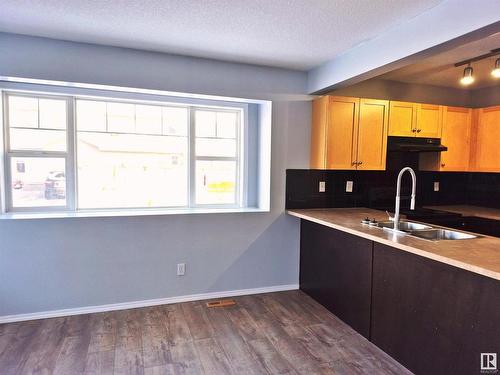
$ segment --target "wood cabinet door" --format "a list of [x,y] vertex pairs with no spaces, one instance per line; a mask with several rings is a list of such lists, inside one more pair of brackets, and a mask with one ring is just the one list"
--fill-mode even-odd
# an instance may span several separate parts
[[440,153],[440,161],[439,170],[444,171],[468,171],[469,167],[470,147],[472,116],[472,110],[469,108],[455,107],[446,107],[443,109],[442,144],[448,148],[448,150]]
[[437,105],[423,104],[417,104],[416,127],[415,126],[416,131],[415,133],[417,137],[432,138],[441,138],[442,122],[442,116],[443,110],[442,106]]
[[389,122],[389,136],[415,136],[416,120],[416,104],[408,102],[390,101]]
[[500,172],[500,106],[484,108],[479,110],[475,147],[473,148],[473,152],[475,152],[475,170],[489,172]]
[[312,113],[310,155],[310,169],[325,169],[326,165],[326,133],[328,117],[328,110],[329,96],[324,96],[316,99],[312,102]]
[[359,98],[339,97],[330,97],[328,113],[328,121],[326,135],[326,169],[339,169],[343,170],[356,169],[356,152],[357,132],[359,116]]
[[300,258],[300,289],[313,298],[365,337],[369,338],[372,270],[372,242],[366,239],[301,219]]
[[386,166],[387,134],[388,128],[389,106],[389,102],[384,100],[361,99],[360,104],[358,130],[357,153],[357,169],[364,170],[385,170]]

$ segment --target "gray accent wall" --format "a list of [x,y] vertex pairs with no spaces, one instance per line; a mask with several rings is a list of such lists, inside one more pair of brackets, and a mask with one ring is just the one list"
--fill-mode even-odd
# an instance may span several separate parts
[[[5,76],[131,87],[270,100],[273,104],[272,122],[271,211],[267,213],[197,214],[133,217],[0,220],[0,316],[82,307],[211,292],[274,286],[298,283],[299,231],[296,220],[285,215],[285,169],[290,168],[308,168],[311,107],[306,87],[306,74],[302,72],[162,54],[150,52],[61,41],[0,33],[0,75]],[[176,263],[186,262],[186,276],[176,277]]]

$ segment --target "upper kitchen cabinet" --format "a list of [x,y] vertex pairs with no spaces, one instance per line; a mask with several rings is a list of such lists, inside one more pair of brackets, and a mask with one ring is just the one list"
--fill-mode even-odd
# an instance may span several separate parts
[[311,168],[318,169],[350,170],[354,169],[373,170],[385,170],[388,118],[388,101],[332,96],[326,96],[313,101],[313,115],[311,139]]
[[391,101],[390,104],[389,129],[389,136],[415,136],[416,112],[416,104],[408,102]]
[[443,107],[439,105],[423,104],[416,104],[417,111],[416,122],[416,136],[426,138],[440,138],[442,131],[442,125]]
[[356,169],[357,130],[359,118],[359,98],[335,97],[330,97],[327,116],[328,120],[325,142],[326,146],[326,152],[325,169]]
[[357,168],[363,170],[385,170],[386,166],[387,135],[388,131],[389,105],[389,101],[368,99],[360,99],[360,105],[358,131],[357,154]]
[[443,107],[443,117],[441,143],[447,147],[448,151],[437,153],[422,153],[420,156],[420,169],[424,170],[441,171],[469,171],[470,146],[472,118],[472,111],[470,108],[456,107]]
[[475,140],[472,145],[471,164],[471,169],[475,171],[488,172],[500,172],[500,106],[483,108],[478,109],[474,120]]
[[406,102],[392,101],[390,103],[389,128],[389,136],[396,136],[438,138],[441,136],[442,121],[442,106],[436,105]]

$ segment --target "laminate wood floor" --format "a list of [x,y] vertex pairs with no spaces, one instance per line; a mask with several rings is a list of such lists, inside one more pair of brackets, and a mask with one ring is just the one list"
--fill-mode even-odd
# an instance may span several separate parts
[[176,374],[205,374],[209,375],[242,374],[411,374],[404,367],[361,336],[301,291],[291,291],[240,297],[236,297],[237,306],[221,308],[207,308],[203,301],[49,319],[0,325],[0,374],[140,374],[153,375]]

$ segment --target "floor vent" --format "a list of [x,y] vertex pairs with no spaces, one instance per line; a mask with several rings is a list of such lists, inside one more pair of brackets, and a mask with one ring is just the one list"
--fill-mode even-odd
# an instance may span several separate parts
[[236,302],[232,299],[221,299],[223,300],[219,300],[208,302],[206,303],[207,307],[211,308],[214,307],[226,307],[236,305]]

